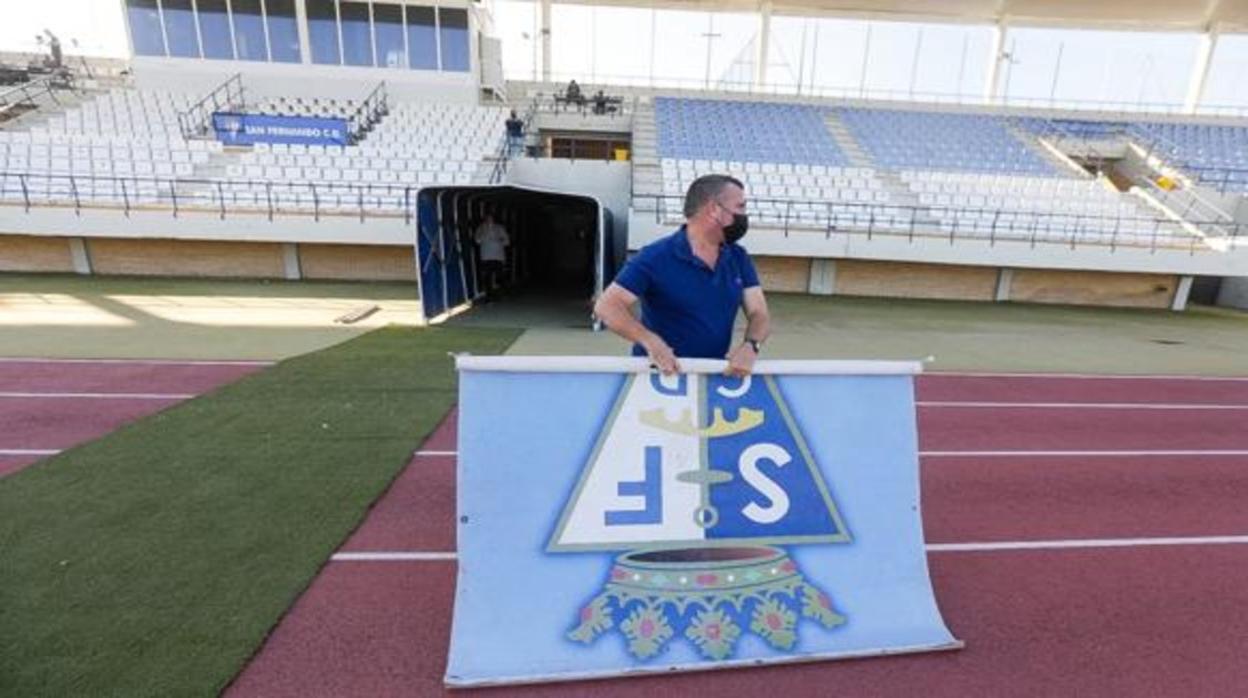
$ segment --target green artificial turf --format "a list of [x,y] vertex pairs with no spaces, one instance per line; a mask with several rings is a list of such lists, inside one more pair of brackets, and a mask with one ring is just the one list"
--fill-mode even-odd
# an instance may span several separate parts
[[235,675],[403,466],[455,401],[455,376],[448,352],[502,353],[518,335],[516,329],[445,328],[385,329],[335,347],[287,361],[253,376],[129,425],[109,435],[0,480],[0,696],[215,696]]

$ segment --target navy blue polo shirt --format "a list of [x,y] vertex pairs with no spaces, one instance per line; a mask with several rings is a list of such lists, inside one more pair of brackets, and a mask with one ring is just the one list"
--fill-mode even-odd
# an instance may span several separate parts
[[[736,314],[742,303],[744,290],[759,285],[756,270],[746,250],[738,244],[723,244],[714,270],[692,253],[686,230],[683,226],[672,234],[645,246],[621,270],[614,281],[640,298],[642,312],[641,322],[650,330],[662,337],[679,357],[723,359],[729,351]],[[631,350],[634,355],[645,356],[646,352],[639,344]]]

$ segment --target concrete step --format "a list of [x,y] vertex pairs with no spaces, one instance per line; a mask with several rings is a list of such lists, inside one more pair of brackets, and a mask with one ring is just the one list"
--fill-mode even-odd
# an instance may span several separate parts
[[1033,152],[1062,172],[1074,172],[1086,178],[1087,173],[1081,168],[1066,158],[1059,157],[1048,148],[1041,144],[1037,136],[1012,124],[1008,124],[1006,128],[1014,137],[1023,143]]
[[193,177],[199,179],[226,179],[226,170],[229,165],[240,163],[240,159],[235,153],[227,152],[211,153],[208,162],[195,165],[193,171]]
[[99,90],[57,90],[53,95],[43,94],[37,100],[38,108],[24,112],[3,122],[3,129],[13,131],[27,131],[45,125],[51,117],[61,115],[105,93]]
[[874,167],[874,164],[864,149],[858,144],[836,114],[830,113],[825,116],[825,124],[829,133],[845,156],[850,165],[856,167]]

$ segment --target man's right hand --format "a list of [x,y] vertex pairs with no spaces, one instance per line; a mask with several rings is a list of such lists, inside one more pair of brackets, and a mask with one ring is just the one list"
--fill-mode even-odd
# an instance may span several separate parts
[[676,355],[667,343],[657,335],[653,335],[643,340],[642,345],[647,352],[650,360],[664,375],[670,375],[681,371]]

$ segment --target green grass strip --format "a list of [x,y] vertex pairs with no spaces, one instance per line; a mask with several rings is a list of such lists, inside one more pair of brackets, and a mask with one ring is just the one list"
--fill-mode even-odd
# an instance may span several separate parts
[[455,401],[455,376],[448,352],[501,353],[519,334],[513,329],[383,329],[338,346],[292,360],[150,417],[0,481],[0,696],[214,696],[231,680],[403,466]]

